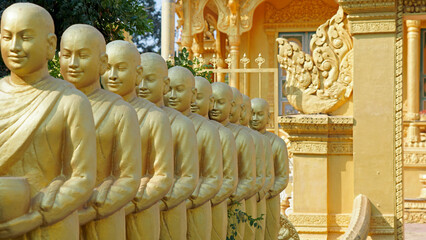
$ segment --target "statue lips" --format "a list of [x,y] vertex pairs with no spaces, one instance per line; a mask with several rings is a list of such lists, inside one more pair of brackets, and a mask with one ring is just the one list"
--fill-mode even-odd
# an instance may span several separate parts
[[139,96],[144,98],[148,96],[150,95],[148,94],[152,93],[148,90],[139,90],[139,95],[138,93]]
[[16,63],[20,63],[25,60],[26,56],[22,56],[11,54],[7,56],[9,57],[8,58],[13,62]]
[[169,105],[173,107],[176,106],[181,102],[178,100],[170,100],[169,98],[168,102],[168,106]]
[[193,104],[195,103],[191,104],[191,111],[194,112],[198,111],[199,109],[199,107],[195,104]]
[[220,116],[221,115],[221,111],[216,110],[212,110],[211,112],[210,110],[210,116],[214,118],[216,118]]
[[70,70],[72,71],[68,71],[68,75],[71,77],[76,78],[80,76],[83,72],[84,71],[76,71]]
[[113,88],[119,88],[117,87],[121,86],[122,82],[113,81],[109,81],[107,82],[108,86],[108,87]]

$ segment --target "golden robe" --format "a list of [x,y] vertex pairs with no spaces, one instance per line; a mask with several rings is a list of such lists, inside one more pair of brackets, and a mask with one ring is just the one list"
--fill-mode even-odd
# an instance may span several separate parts
[[[91,104],[95,122],[97,146],[97,167],[96,184],[97,188],[96,203],[103,204],[98,207],[97,204],[92,204],[97,212],[97,219],[88,223],[82,227],[82,235],[84,239],[91,240],[113,240],[126,239],[125,228],[125,216],[123,206],[133,199],[139,186],[140,178],[141,160],[140,139],[139,134],[135,134],[139,130],[137,118],[136,114],[132,107],[118,95],[102,89],[98,89],[91,93],[88,97]],[[109,181],[113,181],[111,186],[104,185]]]
[[266,201],[265,197],[269,190],[272,186],[274,182],[274,169],[272,151],[271,145],[268,138],[264,135],[258,132],[262,138],[265,152],[265,180],[264,184],[262,188],[258,193],[257,212],[257,216],[260,217],[263,213],[263,218],[259,223],[261,228],[256,230],[256,240],[262,240],[265,238],[266,226]]
[[[255,146],[256,170],[256,182],[254,192],[255,190],[255,195],[246,200],[245,205],[246,203],[246,213],[254,218],[258,217],[257,203],[259,191],[263,188],[265,180],[265,154],[263,140],[264,139],[263,135],[256,131],[244,126],[240,126],[246,131],[250,134],[253,140]],[[245,228],[245,233],[244,235],[246,240],[255,240],[256,232],[261,230],[255,227],[250,225],[247,220]]]
[[139,123],[142,148],[142,178],[138,193],[139,201],[133,201],[136,207],[136,212],[126,216],[127,232],[127,239],[132,240],[154,240],[160,238],[160,216],[159,201],[169,192],[173,179],[173,161],[172,134],[168,117],[164,112],[146,99],[135,97],[128,103],[136,110]]
[[230,202],[229,198],[236,188],[238,183],[238,177],[237,154],[235,139],[231,131],[216,121],[212,120],[210,121],[219,131],[219,133],[222,150],[223,172],[222,186],[217,194],[211,199],[212,207],[212,229],[211,240],[222,240],[226,239],[228,222],[227,209]]
[[222,164],[222,151],[220,143],[220,139],[218,129],[205,118],[195,113],[189,113],[188,118],[191,119],[194,125],[197,136],[199,167],[199,180],[196,188],[188,201],[190,207],[187,211],[188,228],[187,239],[193,239],[197,240],[201,239],[206,240],[210,240],[212,228],[212,217],[211,204],[210,200],[219,192],[222,184],[223,169]]
[[168,116],[170,121],[172,133],[174,156],[174,181],[170,190],[162,200],[161,218],[160,237],[161,240],[186,240],[187,236],[187,221],[186,204],[185,200],[190,197],[197,185],[199,173],[198,159],[197,144],[197,139],[194,126],[190,120],[178,111],[165,106],[161,108]]
[[[256,169],[255,148],[253,140],[250,134],[245,131],[242,126],[232,123],[228,123],[225,127],[231,130],[233,134],[235,139],[237,152],[238,162],[238,176],[239,180],[236,191],[231,195],[231,200],[242,203],[239,209],[245,212],[245,199],[249,199],[251,197],[255,194],[256,176]],[[237,229],[237,234],[236,239],[244,240],[245,224],[238,224]],[[235,223],[235,219],[231,219],[229,224]],[[231,206],[231,210],[235,209],[238,206]],[[228,234],[232,231],[228,226]]]
[[[41,204],[48,211],[39,210],[43,217],[44,225],[26,234],[27,239],[48,240],[60,236],[62,240],[77,240],[79,236],[79,227],[77,209],[88,200],[95,185],[96,163],[96,150],[95,129],[91,107],[87,97],[67,82],[49,77],[29,85],[13,85],[7,76],[0,81],[0,105],[2,109],[0,113],[0,176],[7,176],[26,177],[29,183],[33,200],[39,195],[42,197]],[[43,193],[55,180],[63,183],[47,192]],[[39,209],[40,201],[33,201],[33,209]]]
[[274,134],[267,131],[263,133],[269,140],[272,147],[272,153],[274,165],[274,183],[268,193],[269,198],[266,201],[267,214],[266,217],[266,225],[265,240],[275,240],[277,239],[280,227],[280,198],[279,194],[285,189],[288,183],[289,177],[289,168],[287,148],[285,142],[281,138]]

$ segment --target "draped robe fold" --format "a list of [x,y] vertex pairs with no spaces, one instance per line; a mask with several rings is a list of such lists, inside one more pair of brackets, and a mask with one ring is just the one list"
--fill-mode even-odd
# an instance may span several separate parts
[[[51,208],[46,211],[39,209],[40,201],[32,201],[32,210],[37,209],[43,216],[43,225],[26,234],[21,238],[43,240],[54,239],[59,236],[65,240],[71,239],[75,240],[79,238],[79,228],[77,210],[90,196],[95,183],[96,165],[96,152],[95,129],[90,104],[86,96],[65,81],[53,78],[49,77],[28,85],[15,85],[11,83],[9,77],[0,80],[0,105],[2,109],[0,116],[0,176],[26,177],[29,183],[31,199],[35,200],[39,195],[42,199],[40,203],[46,203],[47,199],[51,199],[48,204]],[[55,193],[45,192],[47,187],[53,182],[59,179],[63,182]]]
[[222,150],[223,170],[223,176],[222,185],[219,191],[211,201],[212,205],[212,229],[211,240],[221,240],[226,239],[228,222],[227,207],[230,202],[229,198],[235,190],[237,186],[238,180],[237,151],[234,137],[231,131],[216,121],[212,120],[210,122],[218,129],[219,133]]
[[159,202],[168,192],[173,182],[173,144],[172,133],[168,116],[160,109],[146,99],[136,97],[129,101],[130,105],[136,110],[139,123],[142,148],[142,177],[139,189],[141,198],[139,201],[133,201],[136,207],[136,212],[129,214],[126,219],[127,229],[127,240],[156,240],[160,238],[160,213]]
[[139,128],[136,113],[128,103],[123,100],[120,96],[102,89],[98,89],[91,93],[88,97],[92,107],[95,122],[97,146],[97,169],[96,186],[99,188],[106,180],[111,179],[114,181],[107,191],[104,203],[100,206],[93,205],[97,211],[98,215],[98,219],[90,222],[82,226],[82,238],[86,240],[115,240],[126,239],[125,228],[125,216],[123,206],[133,199],[139,186],[141,166],[140,159],[141,159],[140,138],[138,132]]
[[[231,123],[229,123],[224,126],[232,131],[235,139],[237,152],[238,162],[238,184],[235,192],[231,195],[231,199],[242,204],[240,206],[233,205],[229,207],[231,211],[238,208],[245,213],[245,199],[248,199],[256,193],[254,191],[256,183],[256,171],[255,148],[253,140],[249,133],[243,130],[241,126]],[[245,228],[245,224],[242,223],[238,224],[237,222],[237,234],[236,239],[244,240],[244,236]],[[230,224],[235,224],[237,219],[231,218],[228,225],[228,236],[232,231],[231,227],[230,229]]]
[[199,170],[199,178],[198,185],[188,201],[191,201],[191,208],[187,209],[188,227],[188,231],[187,235],[189,239],[200,240],[198,239],[210,240],[212,228],[212,217],[211,204],[210,200],[218,193],[222,184],[223,169],[222,162],[222,151],[220,143],[220,139],[218,130],[210,121],[195,113],[189,113],[188,117],[193,123],[196,131],[198,148]]
[[271,144],[272,148],[272,155],[274,167],[274,182],[272,186],[269,191],[270,196],[266,201],[266,206],[267,212],[266,219],[266,223],[265,240],[275,240],[277,239],[280,227],[280,198],[279,194],[285,189],[288,183],[289,175],[289,168],[287,148],[285,142],[275,134],[265,131],[263,134],[268,138]]
[[187,221],[186,204],[185,200],[190,197],[197,185],[199,173],[197,147],[197,139],[194,126],[189,119],[179,112],[171,108],[164,106],[160,108],[168,115],[170,121],[172,133],[174,156],[174,181],[171,188],[162,201],[165,208],[161,213],[160,240],[187,240]]

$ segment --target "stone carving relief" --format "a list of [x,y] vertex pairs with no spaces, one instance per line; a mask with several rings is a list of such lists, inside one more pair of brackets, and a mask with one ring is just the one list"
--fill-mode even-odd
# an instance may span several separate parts
[[309,114],[316,113],[328,113],[334,111],[349,99],[352,94],[353,41],[348,29],[346,15],[340,7],[338,11],[334,16],[319,27],[311,39],[310,46],[313,55],[305,54],[298,45],[283,38],[278,38],[279,50],[278,60],[281,66],[287,73],[287,80],[283,89],[291,105],[301,112]]
[[403,2],[405,3],[404,4],[403,8],[405,13],[415,13],[426,12],[426,0],[407,0]]
[[404,166],[414,166],[418,167],[422,166],[426,166],[426,153],[404,153]]
[[317,26],[322,23],[327,19],[331,18],[336,12],[336,8],[331,7],[320,0],[299,0],[297,1],[293,1],[288,5],[284,8],[278,9],[272,4],[268,2],[265,5],[265,13],[264,17],[265,21],[265,24],[287,23],[296,24],[307,24]]
[[214,0],[218,8],[218,29],[230,35],[238,33],[242,33],[250,30],[252,26],[253,15],[254,11],[259,4],[265,0],[244,0],[240,1],[236,0]]
[[291,222],[283,215],[281,213],[280,222],[281,228],[279,232],[278,239],[279,240],[298,240],[300,239],[298,234],[295,228]]
[[207,5],[208,0],[192,0],[192,7],[191,5],[193,15],[192,16],[191,22],[192,26],[192,34],[202,33],[205,29],[204,18],[204,10],[206,3]]

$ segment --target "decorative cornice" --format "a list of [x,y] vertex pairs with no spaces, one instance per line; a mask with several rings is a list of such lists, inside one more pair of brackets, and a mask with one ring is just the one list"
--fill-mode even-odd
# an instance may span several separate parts
[[426,11],[426,0],[405,0],[404,2],[403,9],[404,13],[425,13]]
[[404,167],[426,167],[426,152],[404,152]]
[[338,2],[341,7],[343,7],[344,11],[349,14],[357,13],[378,12],[395,12],[396,7],[395,4],[395,0],[339,0]]
[[369,34],[376,33],[374,34],[383,33],[394,33],[396,29],[396,27],[395,20],[377,20],[373,21],[351,21],[349,22],[351,34],[353,35],[360,34]]

